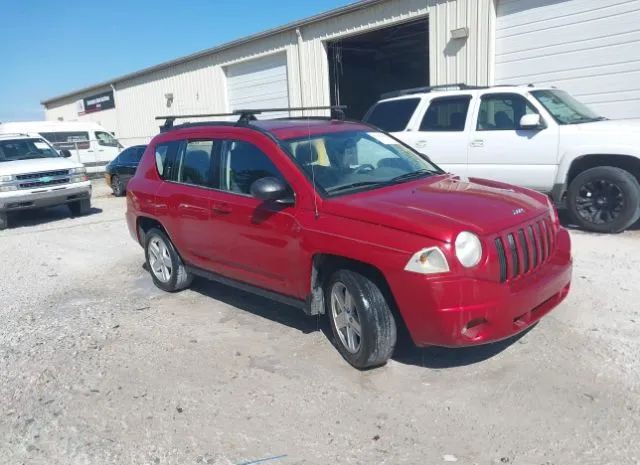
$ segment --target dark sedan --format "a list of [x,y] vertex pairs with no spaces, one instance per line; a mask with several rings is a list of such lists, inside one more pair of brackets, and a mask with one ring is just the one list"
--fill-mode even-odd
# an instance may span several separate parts
[[106,167],[105,176],[107,184],[111,187],[115,196],[119,197],[125,195],[128,182],[134,175],[143,153],[147,145],[138,145],[127,148],[123,151],[112,161]]

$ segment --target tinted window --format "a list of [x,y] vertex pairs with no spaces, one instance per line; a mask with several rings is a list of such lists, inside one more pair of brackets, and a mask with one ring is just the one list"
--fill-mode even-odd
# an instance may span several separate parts
[[479,112],[477,127],[478,131],[495,130],[514,130],[519,129],[519,123],[521,118],[526,114],[536,114],[537,112],[525,98],[516,94],[490,94],[482,97],[482,100]]
[[131,162],[133,158],[134,153],[134,149],[132,148],[128,148],[119,154],[114,161],[114,164],[123,164]]
[[459,96],[461,97],[440,98],[432,100],[426,113],[421,123],[420,131],[464,131],[470,99],[472,97],[466,96]]
[[267,155],[254,145],[243,141],[234,141],[230,140],[223,143],[222,156],[222,188],[225,190],[242,194],[250,194],[250,188],[253,182],[264,177],[276,177],[284,181],[284,179]]
[[133,162],[137,162],[136,163],[140,162],[146,148],[147,147],[139,147],[135,149],[135,153],[133,157]]
[[211,140],[204,140],[200,141],[189,141],[182,152],[178,174],[177,181],[182,183],[199,186],[208,187],[217,187],[214,183],[213,166],[213,162],[215,142]]
[[365,117],[365,121],[379,128],[388,132],[395,132],[405,130],[412,116],[420,101],[417,97],[410,99],[403,99],[379,103],[375,105]]
[[177,152],[181,144],[179,140],[157,145],[155,149],[155,156],[156,166],[158,173],[162,179],[172,179]]
[[85,150],[90,148],[90,138],[88,132],[76,131],[78,132],[42,132],[39,134],[50,142],[57,148],[71,150],[76,149]]

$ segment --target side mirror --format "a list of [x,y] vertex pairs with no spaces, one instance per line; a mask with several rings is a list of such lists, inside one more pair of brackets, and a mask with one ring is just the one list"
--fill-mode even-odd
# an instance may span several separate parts
[[285,204],[293,204],[293,198],[287,185],[279,179],[274,177],[264,177],[253,182],[250,188],[251,195],[255,198],[264,202],[275,202]]
[[520,129],[543,129],[544,127],[540,114],[525,114],[521,119],[519,123]]
[[72,157],[72,156],[71,152],[67,149],[62,149],[61,148],[60,153],[64,158],[68,158]]

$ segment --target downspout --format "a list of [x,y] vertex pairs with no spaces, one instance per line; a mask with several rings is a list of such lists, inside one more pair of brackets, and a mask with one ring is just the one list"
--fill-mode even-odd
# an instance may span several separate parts
[[120,133],[119,121],[118,112],[118,107],[116,99],[116,89],[114,83],[110,83],[110,87],[113,93],[114,108],[115,112],[116,126],[116,132],[119,137]]

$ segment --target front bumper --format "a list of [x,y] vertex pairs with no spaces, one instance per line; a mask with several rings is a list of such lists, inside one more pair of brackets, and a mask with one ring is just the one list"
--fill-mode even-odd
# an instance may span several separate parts
[[66,204],[81,200],[90,199],[92,194],[92,189],[90,181],[85,182],[70,184],[53,188],[43,189],[38,189],[27,191],[14,191],[0,194],[0,212],[6,212],[49,207]]
[[390,283],[400,311],[415,344],[421,346],[461,347],[491,343],[511,337],[529,328],[564,300],[570,289],[572,266],[570,251],[570,238],[567,230],[559,229],[557,237],[557,247],[547,262],[533,273],[505,283],[469,278],[445,278],[426,280],[420,275],[409,275]]

